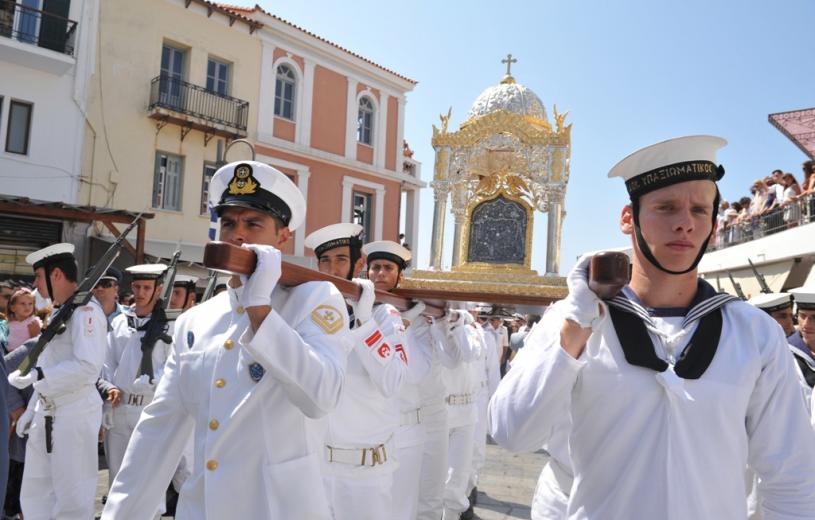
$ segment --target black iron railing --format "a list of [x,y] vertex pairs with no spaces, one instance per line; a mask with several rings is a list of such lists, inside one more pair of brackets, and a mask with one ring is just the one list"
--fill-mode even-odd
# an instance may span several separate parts
[[713,251],[754,240],[795,227],[813,222],[815,222],[815,192],[802,196],[775,209],[766,214],[745,219],[731,223],[718,229],[715,243],[709,247],[707,251]]
[[172,77],[161,75],[151,81],[149,109],[160,107],[244,131],[247,127],[249,102],[217,93],[179,79]]
[[57,14],[27,7],[12,0],[0,0],[0,36],[6,37],[72,56],[74,52],[75,39],[78,23]]

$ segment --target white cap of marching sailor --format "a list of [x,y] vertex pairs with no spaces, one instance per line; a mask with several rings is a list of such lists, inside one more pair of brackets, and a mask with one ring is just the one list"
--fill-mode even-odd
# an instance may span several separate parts
[[305,246],[313,250],[316,256],[320,256],[323,252],[337,247],[348,246],[355,246],[359,248],[363,245],[360,236],[364,229],[361,225],[352,223],[338,223],[323,227],[313,232],[306,237],[305,242]]
[[268,214],[278,219],[293,232],[305,221],[306,203],[301,191],[285,174],[267,164],[256,161],[238,161],[222,166],[212,177],[209,187],[209,202],[219,215],[224,208],[232,206],[248,208]]
[[792,306],[792,294],[784,292],[786,293],[763,293],[755,296],[749,299],[747,302],[769,313]]
[[807,286],[789,290],[789,291],[793,296],[797,309],[802,309],[811,310],[815,309],[815,286]]
[[68,243],[59,243],[51,245],[27,255],[25,260],[35,271],[49,262],[64,258],[74,258],[75,245]]
[[198,282],[199,278],[191,275],[177,274],[174,279],[174,286],[190,285],[194,285]]
[[366,256],[368,265],[372,260],[381,259],[389,260],[399,265],[400,270],[404,270],[409,264],[412,256],[409,250],[393,241],[384,240],[382,241],[377,241],[366,244],[362,247],[362,251]]
[[142,264],[133,266],[126,268],[126,272],[131,275],[132,280],[155,280],[162,276],[168,267],[167,265],[158,263],[159,264]]

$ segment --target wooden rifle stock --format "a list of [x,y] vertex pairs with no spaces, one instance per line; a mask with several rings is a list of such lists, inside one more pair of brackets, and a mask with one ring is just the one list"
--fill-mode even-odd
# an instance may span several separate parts
[[[208,243],[205,247],[203,263],[207,268],[227,274],[236,275],[249,275],[254,271],[257,261],[255,253],[249,249],[243,248],[225,242],[215,241]],[[361,289],[351,281],[330,275],[288,262],[282,262],[282,269],[281,284],[290,287],[313,281],[327,281],[333,283],[345,298],[355,301],[361,296]],[[376,290],[376,303],[389,303],[401,311],[406,311],[413,306],[413,302],[410,298],[383,291]],[[427,316],[438,317],[443,316],[445,312],[442,306],[427,304],[422,314]]]
[[625,253],[614,251],[607,251],[595,254],[591,259],[589,269],[589,288],[602,299],[610,299],[617,295],[622,288],[630,282],[630,262],[628,257]]

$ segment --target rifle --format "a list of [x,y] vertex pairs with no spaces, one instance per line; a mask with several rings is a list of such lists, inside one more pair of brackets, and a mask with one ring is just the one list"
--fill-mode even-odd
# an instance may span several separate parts
[[147,375],[153,383],[153,372],[152,353],[156,343],[160,340],[168,344],[172,343],[172,338],[167,333],[169,321],[174,320],[180,313],[179,309],[167,310],[169,303],[177,270],[177,264],[181,254],[180,245],[176,250],[162,278],[162,291],[154,307],[144,335],[141,339],[141,346],[142,356],[138,376]]
[[772,291],[766,282],[764,276],[760,273],[758,271],[750,259],[748,257],[748,263],[749,263],[754,275],[758,282],[761,288],[761,292],[767,294],[772,293]]
[[26,375],[36,364],[38,358],[47,345],[56,335],[61,334],[66,330],[67,324],[76,309],[83,306],[87,305],[93,295],[92,290],[118,256],[127,236],[139,222],[144,212],[142,210],[111,245],[93,267],[86,277],[80,282],[74,292],[59,308],[58,312],[53,316],[48,325],[41,333],[37,342],[30,351],[28,355],[18,366],[21,375]]
[[204,302],[211,298],[214,293],[215,289],[217,285],[217,271],[213,270],[210,270],[207,280],[207,284],[204,292],[201,299],[200,303]]
[[733,285],[734,289],[736,292],[738,297],[742,300],[746,300],[746,298],[739,283],[736,282],[733,277],[731,272],[729,271],[728,270],[728,275],[732,285]]

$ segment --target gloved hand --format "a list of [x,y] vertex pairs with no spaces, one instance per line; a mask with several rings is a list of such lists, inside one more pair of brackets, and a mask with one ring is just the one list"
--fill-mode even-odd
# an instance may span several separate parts
[[37,381],[38,375],[36,370],[32,369],[26,375],[22,376],[20,370],[16,370],[9,374],[8,378],[8,382],[14,387],[19,389],[23,389],[31,385]]
[[20,416],[17,421],[15,430],[17,435],[22,438],[27,434],[30,428],[34,418],[34,412],[32,408],[27,408]]
[[449,322],[445,318],[440,320],[434,320],[430,328],[431,337],[434,341],[441,342],[445,341],[448,337],[450,326]]
[[372,281],[367,279],[355,278],[351,280],[362,289],[359,300],[353,303],[354,317],[361,324],[363,324],[370,320],[372,315],[372,310],[375,300],[375,287]]
[[135,379],[133,383],[132,388],[134,394],[148,394],[154,392],[155,384],[150,382],[150,375],[144,374]]
[[244,244],[241,246],[255,252],[257,256],[257,263],[254,273],[249,276],[241,276],[243,287],[241,298],[241,304],[246,308],[250,307],[271,305],[271,295],[282,274],[282,259],[281,252],[272,246],[255,244]]
[[107,430],[111,430],[114,426],[114,422],[113,411],[112,407],[106,405],[103,410],[102,423],[102,427]]
[[401,313],[402,319],[411,322],[417,318],[424,310],[426,307],[425,303],[421,301],[418,301],[409,309]]
[[602,314],[603,302],[588,286],[588,269],[593,254],[584,254],[567,276],[567,285],[569,292],[564,301],[565,317],[577,323],[583,328],[592,328],[597,325]]
[[460,325],[466,322],[464,316],[469,313],[464,311],[456,309],[450,309],[446,315],[446,319],[450,324],[455,325]]

